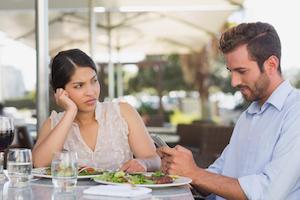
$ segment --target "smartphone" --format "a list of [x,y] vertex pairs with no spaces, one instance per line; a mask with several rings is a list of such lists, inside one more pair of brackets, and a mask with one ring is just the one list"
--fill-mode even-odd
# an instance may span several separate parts
[[150,134],[152,139],[153,139],[154,142],[157,148],[158,148],[166,146],[168,147],[167,143],[160,137],[158,135],[154,134]]

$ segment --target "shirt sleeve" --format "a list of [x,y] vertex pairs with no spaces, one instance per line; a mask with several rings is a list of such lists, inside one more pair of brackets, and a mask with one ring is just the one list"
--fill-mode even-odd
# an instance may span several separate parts
[[220,157],[216,159],[214,163],[209,166],[206,170],[213,173],[220,174],[221,174],[223,170],[224,160],[226,156],[226,153],[230,147],[230,145],[229,143],[223,151]]
[[300,151],[300,131],[299,127],[300,121],[300,103],[297,108],[291,109],[283,120],[283,124],[281,127],[281,133],[273,152],[273,155],[271,160],[259,174],[254,174],[238,178],[239,183],[242,188],[248,199],[254,200],[263,199],[286,199],[296,185],[300,177],[300,159],[297,159]]

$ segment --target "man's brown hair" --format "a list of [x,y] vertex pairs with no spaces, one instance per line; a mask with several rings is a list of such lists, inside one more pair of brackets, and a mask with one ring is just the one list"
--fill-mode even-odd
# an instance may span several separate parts
[[231,28],[226,31],[222,35],[219,42],[219,47],[221,51],[225,54],[230,52],[242,45],[246,44],[249,55],[252,60],[256,61],[261,71],[263,71],[263,65],[266,60],[272,55],[277,57],[279,61],[278,71],[281,73],[280,61],[281,59],[281,44],[280,39],[276,31],[273,26],[267,23],[258,22],[254,23],[243,23],[237,26]]

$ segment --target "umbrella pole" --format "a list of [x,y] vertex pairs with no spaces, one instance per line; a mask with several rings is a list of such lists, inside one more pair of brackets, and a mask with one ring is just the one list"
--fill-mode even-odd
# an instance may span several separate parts
[[37,61],[36,59],[37,69],[37,85],[36,83],[37,91],[37,108],[36,106],[37,112],[37,129],[39,129],[44,121],[46,120],[49,114],[49,92],[48,69],[49,50],[48,45],[48,0],[41,1],[37,0],[35,2],[35,12],[36,34],[36,55]]
[[96,22],[95,14],[94,9],[94,0],[89,0],[89,45],[90,55],[92,59],[96,59],[94,57],[95,41]]
[[110,14],[110,12],[108,12],[106,13],[107,21],[107,27],[108,27],[107,31],[108,37],[108,49],[109,57],[108,64],[108,68],[109,78],[108,76],[109,82],[109,98],[112,100],[114,98],[115,94],[114,77],[114,67],[112,61],[112,46],[111,41],[112,43],[111,32]]
[[123,96],[124,95],[123,80],[123,70],[120,58],[120,49],[118,46],[117,50],[118,58],[117,73],[117,94],[119,98]]

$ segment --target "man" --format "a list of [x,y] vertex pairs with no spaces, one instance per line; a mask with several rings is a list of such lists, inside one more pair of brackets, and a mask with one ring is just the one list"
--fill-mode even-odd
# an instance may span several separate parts
[[300,199],[300,160],[299,156],[300,148],[300,91],[292,87],[288,81],[284,81],[281,74],[280,62],[281,56],[281,46],[279,37],[274,28],[266,23],[256,22],[258,23],[244,23],[230,29],[221,35],[220,44],[220,49],[224,54],[227,67],[231,74],[231,86],[238,88],[246,100],[253,103],[242,113],[236,124],[229,144],[224,150],[219,158],[206,170],[196,166],[190,151],[180,146],[174,148],[162,147],[158,151],[162,158],[162,168],[165,172],[189,177],[193,180],[192,184],[206,195],[210,194],[217,199],[263,199],[272,200],[276,199],[287,200]]

